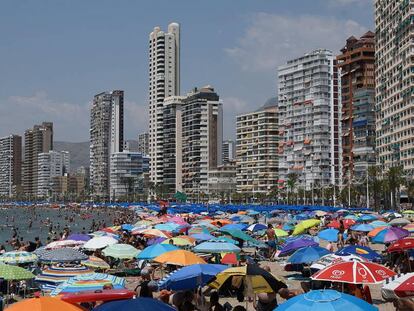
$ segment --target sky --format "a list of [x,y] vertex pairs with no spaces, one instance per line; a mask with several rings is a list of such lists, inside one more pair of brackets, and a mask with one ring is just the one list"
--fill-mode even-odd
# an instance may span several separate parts
[[0,5],[0,137],[15,133],[23,136],[24,130],[44,121],[54,121],[55,140],[77,142],[89,140],[89,112],[93,96],[103,91],[121,89],[125,91],[125,139],[136,139],[138,134],[147,130],[148,122],[148,35],[156,25],[165,30],[170,22],[178,22],[181,26],[181,91],[183,96],[195,86],[213,85],[223,102],[224,118],[224,138],[235,139],[235,115],[255,110],[277,93],[277,67],[289,60],[318,48],[327,48],[338,54],[349,35],[359,36],[374,27],[372,0],[156,0],[1,0]]

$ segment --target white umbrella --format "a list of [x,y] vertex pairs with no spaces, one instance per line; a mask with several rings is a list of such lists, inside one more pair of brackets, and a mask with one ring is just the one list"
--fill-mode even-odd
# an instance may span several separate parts
[[388,223],[392,226],[403,226],[411,223],[410,221],[404,218],[396,218],[392,220]]
[[85,244],[85,241],[66,240],[58,240],[60,241],[55,241],[50,243],[45,246],[45,249],[56,249],[66,247],[72,247],[79,246]]
[[315,269],[320,270],[326,268],[327,266],[341,262],[356,261],[363,262],[367,261],[367,260],[361,257],[352,254],[345,256],[341,256],[334,254],[328,254],[322,257],[310,266],[311,269]]
[[107,236],[103,236],[99,237],[96,237],[91,239],[84,244],[83,247],[85,249],[93,250],[100,249],[104,248],[110,245],[112,245],[117,243],[119,242],[115,239],[111,237]]

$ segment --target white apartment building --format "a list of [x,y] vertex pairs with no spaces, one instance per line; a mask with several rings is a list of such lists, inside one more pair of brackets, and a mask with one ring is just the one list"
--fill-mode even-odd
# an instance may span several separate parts
[[168,25],[168,31],[164,32],[159,27],[155,27],[149,36],[149,120],[149,144],[150,166],[150,180],[154,183],[159,184],[163,182],[163,144],[164,140],[163,131],[163,102],[165,97],[180,95],[180,26],[176,23],[172,23]]
[[10,197],[17,193],[17,187],[21,186],[22,161],[22,137],[17,135],[10,135],[6,137],[0,138],[0,196],[6,197]]
[[143,179],[144,179],[143,174],[149,171],[149,158],[141,153],[137,152],[123,151],[125,152],[116,152],[111,154],[110,179],[110,196],[113,201],[123,197],[137,193],[142,192],[144,187]]
[[414,33],[413,23],[414,17],[414,0],[375,0],[375,48],[376,62],[375,66],[376,102],[376,141],[377,163],[385,169],[401,165],[409,176],[414,172],[414,102],[413,98],[414,90],[414,43],[413,39]]
[[278,159],[277,150],[279,138],[278,127],[278,111],[277,98],[272,98],[267,101],[265,105],[256,111],[237,116],[236,127],[236,132],[237,136],[236,145],[237,173],[237,191],[251,193],[264,193],[269,194],[277,184],[278,168]]
[[38,154],[38,166],[37,179],[37,197],[46,197],[51,195],[52,187],[52,177],[64,176],[65,163],[70,162],[70,155],[68,151],[58,152],[54,151],[50,151],[46,153],[42,153]]
[[231,162],[231,161],[235,160],[236,156],[235,152],[236,148],[236,145],[234,141],[232,140],[227,140],[223,141],[222,151],[222,155],[223,163]]
[[291,60],[284,65],[279,67],[278,74],[278,92],[279,126],[280,141],[278,150],[279,156],[279,184],[285,187],[291,173],[296,174],[298,181],[295,187],[309,190],[315,186],[325,187],[332,185],[341,186],[341,167],[340,112],[340,79],[335,65],[336,61],[331,51],[320,49]]
[[149,155],[149,134],[146,132],[142,133],[141,132],[138,136],[138,152],[142,153],[144,155]]

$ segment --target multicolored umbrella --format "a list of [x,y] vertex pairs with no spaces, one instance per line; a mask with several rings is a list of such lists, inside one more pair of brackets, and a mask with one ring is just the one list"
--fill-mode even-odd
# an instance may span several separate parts
[[307,293],[293,297],[280,305],[274,311],[298,311],[309,310],[316,311],[314,310],[323,311],[346,311],[350,310],[355,311],[374,311],[378,310],[378,307],[372,305],[363,300],[351,295],[338,292],[330,289],[324,290],[313,290]]
[[404,229],[396,227],[388,227],[390,228],[385,228],[372,238],[372,242],[375,243],[387,243],[396,241],[401,239],[410,235],[410,232]]
[[89,257],[87,260],[81,261],[81,264],[87,267],[93,268],[96,269],[106,270],[110,268],[110,265],[107,263],[102,259],[98,257],[93,256],[89,256]]
[[219,273],[228,268],[226,265],[206,264],[197,264],[193,265],[187,266],[173,272],[164,278],[159,282],[159,289],[167,289],[176,291],[183,290],[191,290],[206,285],[210,281]]
[[89,274],[93,273],[93,270],[87,267],[83,266],[76,266],[70,267],[52,265],[52,266],[46,268],[39,274],[35,278],[35,282],[47,283],[56,285],[62,283],[67,280],[75,276],[83,274]]
[[404,226],[411,223],[412,222],[404,218],[396,218],[392,220],[388,223],[392,226]]
[[371,261],[375,261],[383,259],[381,258],[383,257],[369,247],[368,247],[356,245],[349,245],[339,250],[335,253],[336,255],[345,256],[351,254],[357,255]]
[[50,296],[55,296],[61,293],[76,292],[84,291],[101,290],[104,285],[111,284],[113,287],[113,289],[121,289],[125,288],[125,279],[111,275],[107,274],[95,273],[87,274],[79,275],[69,279],[62,283],[51,292]]
[[392,300],[404,297],[410,297],[414,296],[414,273],[407,273],[407,274],[395,276],[388,279],[384,282],[381,291],[383,297],[388,300]]
[[309,247],[304,247],[297,250],[288,258],[287,262],[293,263],[294,264],[309,263],[313,262],[317,260],[323,256],[329,254],[330,252],[325,248],[323,248],[319,246],[307,246]]
[[35,262],[38,258],[36,254],[24,251],[9,251],[11,252],[7,252],[0,256],[0,263],[13,264],[11,265],[30,263]]
[[342,262],[355,261],[364,262],[368,261],[367,259],[354,255],[350,255],[342,256],[334,254],[329,254],[322,257],[311,265],[311,269],[318,270],[324,269],[325,268],[331,265]]
[[111,257],[119,259],[129,259],[134,258],[138,255],[140,251],[131,245],[127,244],[114,244],[106,247],[102,252],[104,256]]
[[169,305],[164,303],[159,300],[148,298],[139,297],[139,298],[134,299],[120,300],[108,302],[101,305],[93,309],[93,311],[121,311],[119,310],[126,311],[149,311],[147,310],[156,311],[177,311]]
[[212,280],[209,284],[209,286],[218,289],[230,278],[242,278],[244,286],[248,296],[253,296],[253,294],[264,293],[269,293],[278,292],[280,288],[285,288],[288,286],[283,281],[276,278],[270,273],[257,265],[247,264],[249,265],[238,267],[230,268],[223,271],[216,275],[215,279]]
[[406,225],[402,228],[410,232],[411,233],[413,233],[414,231],[414,223],[411,223]]
[[235,245],[231,243],[221,242],[204,242],[200,244],[193,248],[194,251],[198,253],[238,253],[242,250],[241,249]]
[[39,255],[39,261],[46,262],[53,262],[57,263],[59,262],[63,263],[66,262],[80,262],[80,261],[88,259],[88,256],[82,252],[71,248],[61,248],[59,249],[49,250],[44,252]]
[[317,272],[310,278],[314,280],[325,281],[358,284],[377,284],[382,282],[386,279],[395,275],[395,272],[381,265],[370,262],[361,262],[354,261],[350,262],[344,262],[331,265]]
[[174,250],[165,253],[153,259],[156,263],[157,262],[161,263],[182,266],[186,266],[196,264],[204,264],[206,263],[203,259],[191,252],[183,250]]
[[176,246],[168,244],[154,244],[152,245],[147,247],[142,251],[138,254],[137,259],[142,260],[149,260],[161,255],[169,251],[176,250],[180,249]]
[[38,297],[36,298],[26,299],[12,304],[5,310],[10,311],[28,311],[26,310],[35,311],[47,311],[51,310],[68,311],[80,311],[85,310],[80,307],[73,304],[68,303],[57,298],[49,297]]
[[265,230],[267,229],[267,226],[263,224],[255,223],[257,224],[253,224],[248,227],[247,228],[248,231],[255,232]]
[[32,279],[35,277],[34,274],[23,268],[16,266],[4,264],[0,264],[0,278],[9,281],[15,280],[15,281]]

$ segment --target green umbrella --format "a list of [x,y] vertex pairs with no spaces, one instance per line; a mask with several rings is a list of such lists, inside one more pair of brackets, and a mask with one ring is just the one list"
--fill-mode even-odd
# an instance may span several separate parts
[[1,278],[8,281],[15,280],[24,280],[31,279],[35,278],[34,274],[23,268],[16,266],[8,265],[4,264],[0,264],[0,278]]
[[235,238],[238,238],[247,242],[250,242],[254,244],[260,244],[260,241],[257,240],[253,238],[241,230],[235,229],[221,229],[221,231],[230,235]]
[[102,252],[105,256],[110,257],[112,257],[120,259],[129,259],[134,258],[139,254],[139,250],[138,250],[134,247],[128,244],[114,244],[106,247]]

